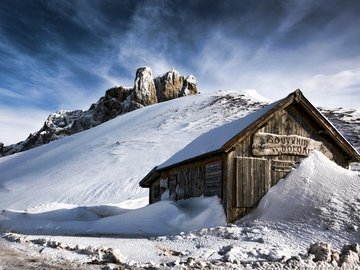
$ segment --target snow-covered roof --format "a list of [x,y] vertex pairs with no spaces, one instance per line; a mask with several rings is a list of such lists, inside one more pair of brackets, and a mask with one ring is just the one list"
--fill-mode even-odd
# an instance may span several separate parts
[[159,170],[170,167],[176,164],[209,154],[218,152],[224,150],[224,146],[228,143],[235,137],[240,134],[246,129],[259,120],[275,107],[279,107],[286,106],[295,101],[301,105],[307,111],[325,128],[329,131],[332,136],[343,149],[355,160],[360,160],[360,155],[356,150],[334,126],[303,96],[300,90],[296,90],[285,98],[274,102],[259,110],[246,116],[236,120],[213,129],[201,135],[181,150],[176,153],[166,161],[157,167],[156,170]]
[[259,119],[272,109],[278,105],[283,99],[277,101],[272,103],[261,109],[246,116],[220,126],[209,131],[201,135],[182,149],[176,153],[166,161],[157,167],[157,170],[165,168],[196,157],[221,150],[222,147],[234,137],[240,133],[248,127],[253,123]]

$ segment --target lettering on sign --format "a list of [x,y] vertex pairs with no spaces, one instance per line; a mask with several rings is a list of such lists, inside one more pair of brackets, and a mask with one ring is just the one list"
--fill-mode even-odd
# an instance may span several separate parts
[[278,155],[293,155],[308,156],[311,151],[316,150],[320,151],[331,160],[333,156],[331,152],[326,148],[322,142],[313,140],[313,139],[295,135],[281,135],[266,133],[256,133],[253,137],[253,142],[252,149],[253,155],[257,156]]

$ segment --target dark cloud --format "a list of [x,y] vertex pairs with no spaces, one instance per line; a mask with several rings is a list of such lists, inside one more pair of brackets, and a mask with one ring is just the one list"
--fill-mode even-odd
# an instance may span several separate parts
[[136,8],[136,1],[122,1],[118,3],[114,1],[51,1],[37,1],[33,0],[25,1],[11,1],[2,1],[0,18],[2,35],[11,42],[13,46],[17,47],[25,53],[32,54],[43,54],[52,49],[52,44],[56,44],[64,48],[66,52],[77,54],[86,54],[97,48],[107,46],[106,40],[113,31],[119,34],[123,33],[128,28],[130,16]]
[[[131,84],[137,66],[150,65],[156,74],[175,67],[184,73],[192,73],[198,77],[199,86],[206,89],[244,87],[256,87],[266,95],[272,98],[272,85],[283,77],[289,81],[315,81],[311,76],[337,74],[343,70],[353,70],[357,68],[356,60],[359,56],[360,35],[358,30],[360,6],[360,1],[321,0],[317,1],[305,0],[301,1],[269,0],[254,1],[182,0],[139,0],[117,1],[106,0],[82,1],[51,0],[47,1],[35,0],[2,0],[0,7],[0,87],[15,94],[11,102],[15,105],[25,105],[26,100],[16,99],[18,95],[29,97],[33,105],[48,109],[56,109],[63,106],[76,107],[76,103],[88,104],[90,99],[96,100],[106,88],[118,84]],[[0,91],[0,104],[6,101]],[[293,87],[291,82],[281,87]],[[284,89],[288,92],[294,89]]]

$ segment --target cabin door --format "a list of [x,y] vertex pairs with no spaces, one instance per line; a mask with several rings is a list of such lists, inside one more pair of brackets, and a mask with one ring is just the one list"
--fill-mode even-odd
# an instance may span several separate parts
[[247,208],[255,207],[261,199],[270,188],[271,184],[271,167],[270,163],[267,159],[261,158],[257,158],[235,157],[236,169],[236,184],[235,193],[236,207]]

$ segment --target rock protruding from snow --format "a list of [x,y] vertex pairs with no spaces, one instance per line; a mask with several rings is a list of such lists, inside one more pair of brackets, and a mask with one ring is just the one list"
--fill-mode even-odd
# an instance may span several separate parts
[[339,254],[335,251],[334,251],[329,243],[316,243],[311,245],[308,251],[309,254],[313,254],[315,256],[313,260],[315,262],[322,261],[327,262],[331,262],[334,258],[338,258],[339,256]]
[[343,248],[342,248],[338,264],[340,266],[349,266],[349,268],[356,265],[356,266],[360,266],[360,247],[358,243],[354,243],[356,244],[344,245]]
[[187,95],[193,95],[197,93],[196,80],[194,76],[190,75],[186,77],[180,75],[180,73],[174,69],[154,79],[157,92],[157,96],[159,101],[164,101]]
[[70,111],[66,110],[61,110],[50,115],[45,122],[43,127],[38,131],[29,135],[26,140],[13,145],[5,146],[0,143],[0,157],[9,155],[36,147],[50,142],[51,141],[89,129],[116,117],[117,116],[142,107],[184,96],[197,94],[196,81],[195,77],[191,75],[185,78],[179,74],[176,70],[169,71],[164,75],[153,79],[152,75],[152,71],[148,66],[137,69],[133,88],[125,88],[121,86],[111,88],[107,90],[104,96],[99,99],[96,103],[92,104],[87,111],[79,110]]
[[148,67],[142,67],[137,70],[135,79],[134,84],[133,97],[133,101],[140,104],[145,106],[157,103],[158,100],[157,100],[155,84],[152,75],[152,70]]
[[308,254],[314,256],[313,261],[319,264],[317,266],[325,266],[323,267],[330,266],[322,263],[327,263],[333,266],[342,267],[342,269],[357,269],[360,264],[360,256],[359,258],[360,253],[359,244],[356,243],[348,245],[344,245],[340,252],[332,248],[331,244],[327,243],[318,243],[312,244],[309,249]]
[[100,98],[100,100],[96,103],[92,104],[88,111],[86,113],[86,118],[82,125],[87,125],[90,121],[90,127],[95,126],[114,118],[120,114],[125,112],[126,108],[126,101],[132,93],[132,89],[126,88],[119,86],[120,87],[115,87],[107,90],[104,97]]

